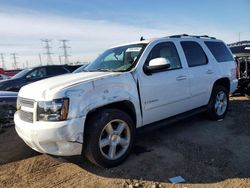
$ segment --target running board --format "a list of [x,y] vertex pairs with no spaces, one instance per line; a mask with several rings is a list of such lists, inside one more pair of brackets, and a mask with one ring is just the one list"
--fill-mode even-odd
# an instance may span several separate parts
[[207,111],[207,106],[204,106],[197,108],[190,111],[185,112],[168,118],[155,122],[145,125],[136,129],[137,133],[139,134],[161,128],[162,127],[175,123],[179,121],[187,118],[198,114]]

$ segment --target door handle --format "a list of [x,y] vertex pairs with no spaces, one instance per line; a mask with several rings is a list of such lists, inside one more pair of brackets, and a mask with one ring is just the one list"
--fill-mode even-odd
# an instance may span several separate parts
[[207,74],[213,74],[214,72],[214,71],[209,69],[209,70],[206,71]]
[[181,75],[175,78],[177,79],[175,80],[179,81],[186,80],[188,78],[184,75]]

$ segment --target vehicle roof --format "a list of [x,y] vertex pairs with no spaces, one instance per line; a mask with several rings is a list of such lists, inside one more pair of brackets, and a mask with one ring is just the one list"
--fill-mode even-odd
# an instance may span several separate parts
[[175,35],[162,37],[156,38],[145,39],[138,41],[127,43],[121,45],[113,46],[112,48],[128,45],[139,44],[148,44],[154,41],[159,41],[167,39],[171,39],[173,41],[180,41],[189,39],[195,41],[218,41],[222,42],[223,41],[215,38],[216,37],[212,37],[205,35],[192,35],[182,34],[180,35]]

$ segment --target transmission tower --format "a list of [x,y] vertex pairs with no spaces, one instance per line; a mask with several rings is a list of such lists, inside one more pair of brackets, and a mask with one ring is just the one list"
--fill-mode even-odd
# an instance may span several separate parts
[[5,65],[4,54],[2,53],[0,53],[1,56],[2,68],[3,69],[5,70],[6,69]]
[[47,55],[47,64],[53,64],[52,57],[51,55],[53,54],[50,52],[51,48],[49,43],[52,41],[48,39],[41,39],[41,41],[45,44],[44,49],[45,47],[46,51],[45,55]]
[[17,59],[16,55],[18,54],[14,53],[11,53],[10,55],[14,56],[13,57],[13,68],[15,69],[19,68],[17,66],[17,60],[15,59]]
[[68,64],[69,62],[68,56],[69,57],[70,56],[67,51],[68,47],[69,48],[71,47],[67,46],[66,42],[67,44],[68,40],[67,40],[58,40],[62,42],[62,46],[60,48],[64,49],[63,50],[64,55],[62,55],[64,58],[64,64]]

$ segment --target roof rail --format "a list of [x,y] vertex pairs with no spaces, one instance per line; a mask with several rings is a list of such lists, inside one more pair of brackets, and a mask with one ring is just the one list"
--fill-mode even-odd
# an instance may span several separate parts
[[180,35],[176,35],[168,36],[170,38],[183,38],[188,37],[199,38],[203,38],[216,39],[215,37],[211,37],[207,35],[199,35],[201,36],[195,35],[181,34]]

